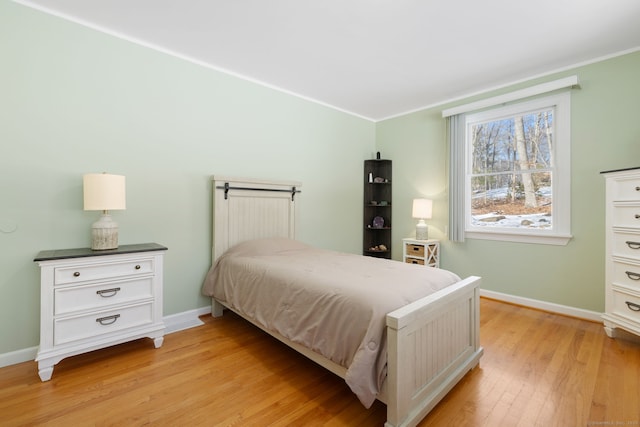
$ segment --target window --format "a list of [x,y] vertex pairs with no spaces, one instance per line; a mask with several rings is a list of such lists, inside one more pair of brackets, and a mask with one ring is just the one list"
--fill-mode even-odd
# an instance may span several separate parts
[[570,235],[570,96],[568,92],[465,115],[465,179],[464,183],[465,237],[534,243],[567,244]]

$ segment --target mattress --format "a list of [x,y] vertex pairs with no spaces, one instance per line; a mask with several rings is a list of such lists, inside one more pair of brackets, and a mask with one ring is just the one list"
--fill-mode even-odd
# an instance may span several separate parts
[[459,281],[459,276],[446,270],[316,248],[294,240],[278,238],[254,240],[238,244],[220,256],[207,274],[203,287],[203,294],[212,297],[264,327],[312,350],[346,368],[345,381],[365,407],[370,407],[379,392],[386,375],[386,314]]

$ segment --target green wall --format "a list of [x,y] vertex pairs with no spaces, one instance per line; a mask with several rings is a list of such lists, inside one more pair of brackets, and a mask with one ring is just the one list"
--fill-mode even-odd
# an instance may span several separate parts
[[112,212],[120,228],[120,244],[156,242],[169,247],[165,263],[164,314],[168,315],[207,306],[210,301],[200,295],[200,286],[210,264],[211,187],[209,179],[212,174],[275,179],[292,179],[302,181],[300,239],[318,246],[358,253],[361,245],[362,162],[375,152],[375,123],[181,60],[7,1],[0,1],[0,293],[0,355],[39,344],[39,269],[32,260],[40,250],[89,246],[91,226],[99,214],[82,210],[82,174],[106,171],[127,176],[127,210]]
[[571,178],[572,239],[567,246],[555,246],[467,239],[464,243],[453,243],[447,240],[445,230],[448,221],[446,121],[440,117],[443,109],[483,98],[478,96],[440,107],[421,111],[377,123],[377,148],[394,161],[394,258],[401,258],[401,236],[412,236],[415,221],[410,217],[411,199],[422,195],[434,199],[434,217],[430,222],[430,237],[442,239],[442,266],[463,276],[478,275],[483,277],[482,287],[488,290],[600,312],[604,310],[604,181],[599,171],[640,166],[640,53],[636,52],[489,93],[484,98],[573,74],[579,75],[581,89],[572,90],[571,153]]

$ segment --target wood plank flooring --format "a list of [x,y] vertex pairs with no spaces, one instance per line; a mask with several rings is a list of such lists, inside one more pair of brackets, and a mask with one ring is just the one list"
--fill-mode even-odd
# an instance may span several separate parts
[[[225,313],[223,318],[202,317],[205,325],[165,336],[164,347],[155,350],[150,340],[140,340],[66,359],[56,365],[51,382],[40,383],[35,362],[27,362],[0,369],[0,426],[137,426],[141,425],[180,426],[382,426],[386,418],[386,407],[378,401],[367,411],[341,380],[231,313]],[[600,324],[482,299],[481,304],[481,343],[486,350],[479,366],[469,373],[419,425],[426,426],[640,426],[640,343],[623,339],[609,340]]]

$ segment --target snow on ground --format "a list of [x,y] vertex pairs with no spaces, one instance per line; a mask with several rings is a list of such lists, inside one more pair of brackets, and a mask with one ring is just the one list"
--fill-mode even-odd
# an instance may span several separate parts
[[[472,216],[472,225],[478,227],[522,228],[550,228],[552,224],[551,221],[552,217],[545,214],[515,215],[504,215],[496,213],[490,213],[482,215],[476,215]],[[482,221],[483,218],[490,218],[492,217],[504,218],[497,221]],[[523,221],[529,221],[527,222],[523,223]]]
[[[472,225],[477,227],[496,228],[494,227],[505,228],[532,228],[536,229],[543,228],[550,228],[552,224],[552,216],[540,213],[524,215],[507,215],[496,212],[479,215],[472,215]],[[504,200],[507,196],[507,187],[491,190],[485,192],[479,193],[473,195],[473,199],[486,198],[497,200]],[[537,195],[551,199],[551,187],[543,187],[538,190]],[[482,221],[487,218],[495,218],[495,221]]]

